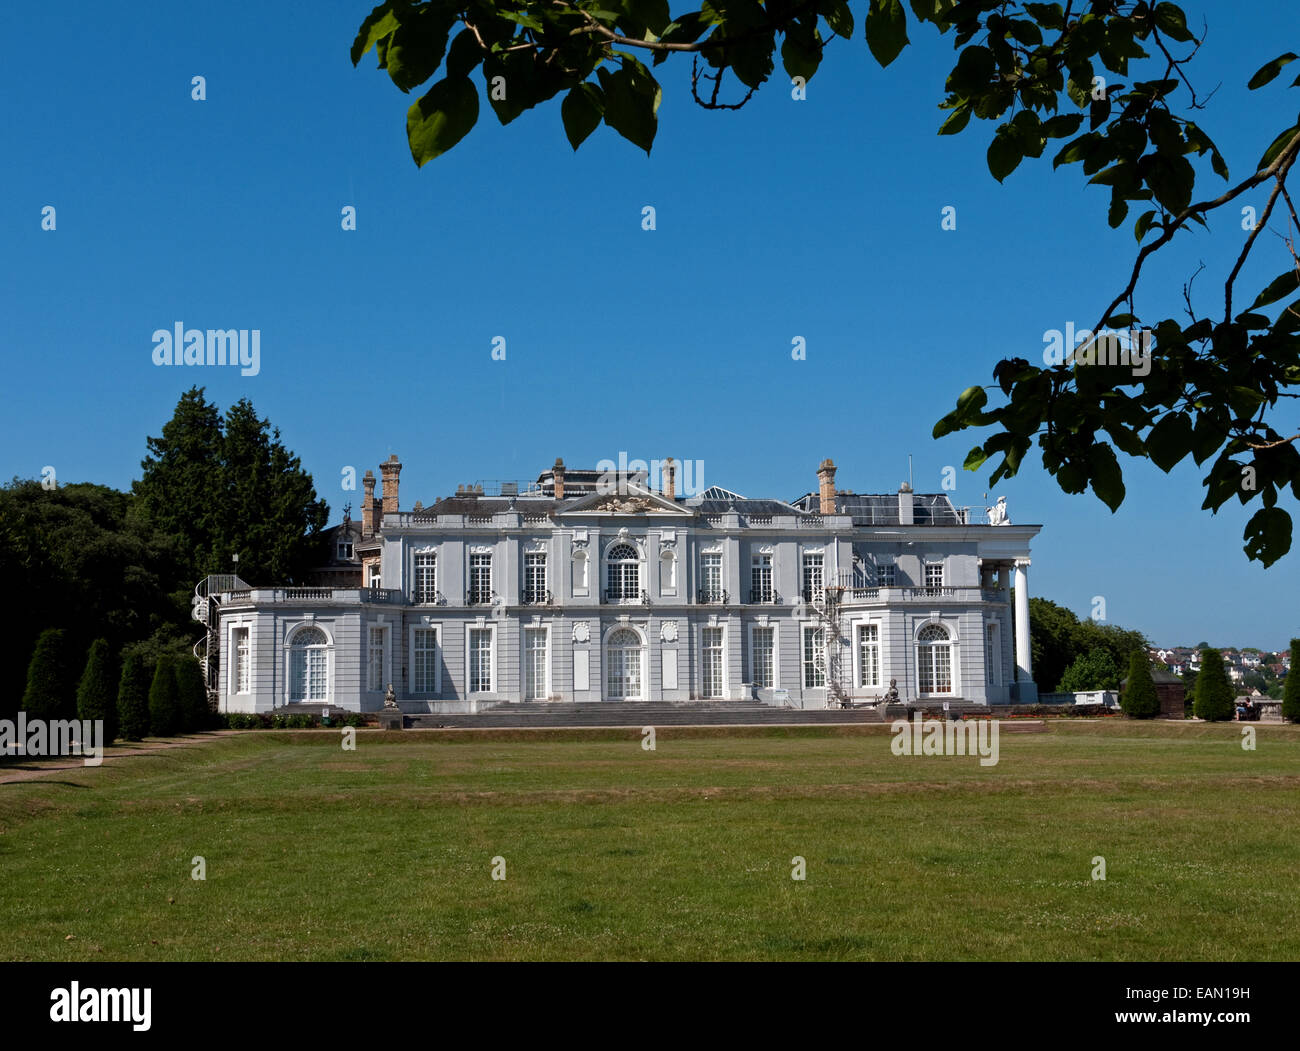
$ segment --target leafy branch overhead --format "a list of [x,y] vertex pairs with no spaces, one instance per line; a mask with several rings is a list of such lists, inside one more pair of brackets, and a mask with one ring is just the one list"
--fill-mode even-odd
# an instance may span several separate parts
[[[1063,4],[999,0],[714,0],[675,14],[664,0],[389,0],[365,18],[351,51],[354,65],[372,50],[397,87],[407,93],[437,77],[408,110],[407,131],[413,158],[420,166],[451,149],[474,128],[480,111],[479,69],[484,97],[502,125],[558,95],[564,132],[575,151],[602,122],[649,154],[656,136],[662,90],[652,71],[678,52],[692,55],[691,94],[705,108],[736,109],[774,75],[777,53],[788,78],[813,78],[832,39],[861,37],[880,66],[891,65],[923,25],[952,41],[957,58],[938,96],[940,136],[962,133],[974,119],[994,123],[985,159],[998,182],[1052,147],[1053,168],[1078,164],[1090,183],[1109,190],[1108,224],[1119,228],[1137,206],[1132,228],[1138,245],[1134,265],[1091,331],[1118,328],[1151,332],[1152,367],[1142,376],[1126,365],[1084,364],[1107,348],[1099,339],[1053,364],[1012,355],[995,366],[993,386],[968,388],[934,430],[936,437],[971,427],[998,428],[965,461],[971,470],[994,460],[991,484],[1015,474],[1036,441],[1044,466],[1066,492],[1093,491],[1114,511],[1126,493],[1117,450],[1168,471],[1189,457],[1208,468],[1204,508],[1216,511],[1233,498],[1259,506],[1245,528],[1246,554],[1269,565],[1290,549],[1292,522],[1277,500],[1287,490],[1300,499],[1300,434],[1275,430],[1275,410],[1300,382],[1300,299],[1289,299],[1300,288],[1299,223],[1286,183],[1300,149],[1300,118],[1267,136],[1250,174],[1233,184],[1225,158],[1195,119],[1214,95],[1199,94],[1189,74],[1204,37],[1177,4],[1096,0]],[[1186,317],[1145,321],[1136,306],[1138,284],[1147,260],[1167,243],[1258,187],[1268,195],[1255,225],[1224,267],[1222,308],[1200,317],[1187,282]],[[1238,277],[1270,221],[1286,250],[1279,274],[1253,296],[1236,294]],[[1248,82],[1252,90],[1268,87],[1297,56],[1289,51],[1266,63]],[[1218,177],[1225,187],[1197,195],[1198,175]],[[735,92],[719,101],[724,78],[735,79]],[[701,96],[701,78],[714,86]],[[1003,401],[990,408],[990,391]]]

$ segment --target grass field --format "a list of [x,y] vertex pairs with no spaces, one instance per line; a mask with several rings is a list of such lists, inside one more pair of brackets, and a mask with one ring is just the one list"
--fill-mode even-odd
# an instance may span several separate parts
[[[334,731],[251,732],[0,786],[0,958],[11,960],[791,959],[796,960],[1300,960],[1300,727],[1261,726],[1256,751],[1243,751],[1238,726],[1061,722],[1040,734],[1001,734],[1001,762],[987,769],[970,757],[894,757],[887,727],[661,729],[652,753],[631,730],[358,733],[356,751],[343,751]],[[793,857],[806,858],[806,880],[791,879]],[[195,855],[206,861],[206,880],[190,878]],[[1098,854],[1106,860],[1106,881],[1090,878]],[[506,879],[491,879],[497,856],[505,859]]]

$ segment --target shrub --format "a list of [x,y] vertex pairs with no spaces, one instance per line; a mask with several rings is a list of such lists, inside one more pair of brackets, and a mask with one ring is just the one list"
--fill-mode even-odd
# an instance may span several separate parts
[[210,716],[206,687],[201,668],[197,660],[192,658],[173,659],[173,671],[176,682],[179,727],[182,732],[195,732],[207,728]]
[[144,658],[136,653],[129,653],[123,663],[117,697],[117,717],[120,737],[125,740],[134,741],[142,740],[149,732],[150,724],[148,700],[149,680]]
[[75,702],[72,673],[70,669],[65,631],[58,629],[47,629],[39,636],[28,667],[27,683],[22,698],[21,709],[27,713],[28,718],[49,720],[72,718],[75,714]]
[[1099,690],[1113,690],[1118,688],[1119,670],[1110,653],[1100,649],[1095,649],[1085,654],[1081,654],[1065,671],[1055,692],[1073,692]]
[[1228,679],[1224,662],[1220,651],[1208,647],[1201,652],[1201,670],[1197,678],[1195,688],[1194,714],[1200,719],[1208,721],[1222,721],[1231,719],[1234,713],[1234,694]]
[[119,675],[113,654],[106,639],[96,639],[90,648],[86,664],[77,689],[77,714],[79,719],[93,721],[102,720],[104,729],[104,744],[110,743],[118,737],[117,722],[117,696]]
[[1290,645],[1290,652],[1292,664],[1291,670],[1286,677],[1283,689],[1281,712],[1283,717],[1294,722],[1300,722],[1300,672],[1296,671],[1294,663],[1297,655],[1297,647],[1300,643],[1300,639],[1292,639]]
[[181,730],[181,714],[179,708],[179,695],[174,667],[175,658],[164,654],[158,661],[148,696],[150,735],[165,737],[173,736]]
[[1160,713],[1160,702],[1151,673],[1150,662],[1146,653],[1136,649],[1131,655],[1127,680],[1121,699],[1121,708],[1128,717],[1143,719],[1152,718]]

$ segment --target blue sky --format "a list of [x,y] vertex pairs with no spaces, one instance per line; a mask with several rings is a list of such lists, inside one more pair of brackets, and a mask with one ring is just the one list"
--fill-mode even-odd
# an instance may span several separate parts
[[[1040,356],[1046,329],[1090,326],[1125,281],[1137,247],[1130,227],[1106,227],[1107,191],[1086,185],[1078,168],[1028,161],[1000,186],[983,163],[991,125],[935,136],[951,45],[926,26],[889,70],[878,69],[861,38],[835,42],[801,102],[779,76],[738,113],[705,112],[690,101],[688,60],[675,58],[657,69],[665,93],[652,157],[601,127],[575,155],[563,135],[557,100],[502,129],[484,101],[476,130],[449,154],[417,170],[404,140],[405,98],[368,57],[354,70],[347,53],[368,3],[331,0],[313,5],[146,3],[6,8],[0,18],[14,47],[0,76],[9,161],[1,170],[0,333],[7,373],[0,419],[0,475],[33,477],[52,464],[62,482],[89,480],[126,488],[182,391],[198,383],[223,407],[245,395],[278,426],[340,518],[344,466],[363,471],[395,451],[403,461],[402,505],[430,501],[473,479],[531,478],[561,455],[571,467],[627,456],[703,460],[705,483],[787,500],[816,486],[816,463],[833,456],[842,488],[892,492],[907,475],[910,453],[917,490],[938,491],[944,466],[959,468],[955,503],[984,506],[988,476],[959,470],[979,431],[932,441],[931,428],[965,386],[987,382],[1001,356]],[[1094,495],[1063,495],[1034,459],[989,496],[1006,494],[1013,521],[1039,523],[1030,590],[1085,615],[1101,594],[1111,621],[1145,631],[1154,642],[1283,648],[1299,630],[1297,553],[1265,571],[1242,554],[1240,532],[1249,513],[1234,505],[1211,518],[1195,467],[1164,473],[1122,457],[1129,497],[1114,516]],[[1243,86],[1254,69],[1295,43],[1291,4],[1185,5],[1196,26],[1205,10],[1211,35],[1195,65],[1198,90],[1221,86],[1201,120],[1240,179],[1294,114],[1299,96],[1285,75],[1259,93]],[[1148,317],[1179,309],[1182,284],[1203,259],[1197,304],[1211,311],[1243,236],[1235,212],[1158,255],[1144,283]],[[261,373],[152,365],[152,333],[181,321],[188,327],[261,329]],[[1242,277],[1257,288],[1286,267],[1274,238]],[[57,207],[57,231],[40,230],[43,206]],[[940,230],[941,209],[957,208],[958,230]],[[192,76],[206,77],[207,100],[190,99]],[[340,229],[343,206],[357,208],[357,230]],[[642,206],[656,208],[657,230],[641,230]],[[807,361],[791,361],[793,337],[807,340]],[[491,361],[493,337],[506,338],[506,362]],[[1207,171],[1197,198],[1223,185]]]

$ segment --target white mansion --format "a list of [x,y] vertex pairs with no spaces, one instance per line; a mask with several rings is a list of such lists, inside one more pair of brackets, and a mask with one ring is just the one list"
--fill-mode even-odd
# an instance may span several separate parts
[[1041,527],[1010,524],[1003,508],[975,511],[954,507],[946,495],[914,493],[907,484],[887,496],[838,491],[830,459],[818,468],[819,489],[792,501],[749,499],[716,486],[688,499],[675,494],[676,465],[665,460],[660,489],[650,488],[647,473],[617,474],[567,469],[560,460],[530,485],[462,486],[455,495],[403,512],[398,503],[400,464],[394,456],[381,465],[382,495],[377,502],[373,473],[366,472],[362,518],[330,530],[331,558],[309,587],[252,587],[235,577],[209,577],[198,589],[195,616],[209,627],[205,662],[220,711],[265,711],[299,703],[327,703],[358,711],[381,710],[389,683],[405,713],[477,712],[503,701],[755,700],[811,709],[880,698],[895,679],[900,701],[1033,702],[1028,623],[1029,543]]

